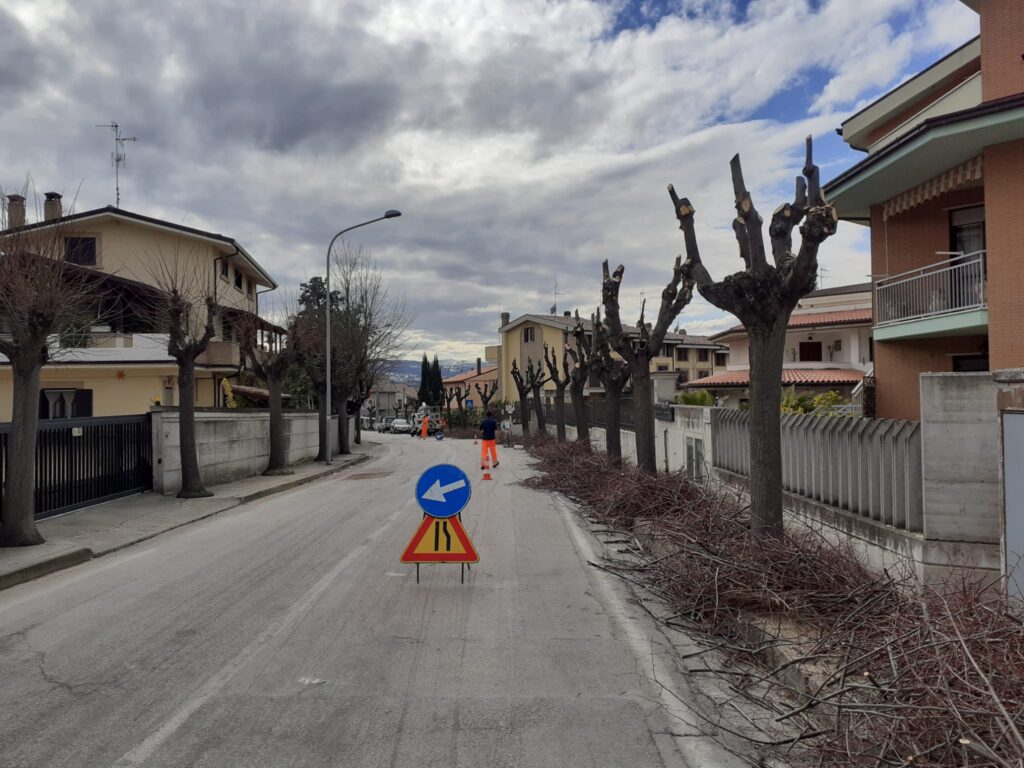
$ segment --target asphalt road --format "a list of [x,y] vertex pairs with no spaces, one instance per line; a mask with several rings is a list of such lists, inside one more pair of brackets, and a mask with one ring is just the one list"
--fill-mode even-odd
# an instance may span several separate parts
[[[530,471],[522,451],[506,451],[492,482],[483,482],[471,443],[368,435],[386,445],[386,456],[324,481],[244,506],[108,556],[0,593],[0,767],[110,768],[352,766],[541,767],[730,766],[736,762],[685,724],[688,695],[656,630],[630,602],[615,579],[585,564],[598,546],[562,502],[517,484]],[[439,462],[457,463],[474,479],[473,497],[463,518],[482,559],[461,585],[458,565],[424,565],[419,586],[412,566],[399,565],[399,555],[422,518],[413,498],[415,480],[426,467]]]

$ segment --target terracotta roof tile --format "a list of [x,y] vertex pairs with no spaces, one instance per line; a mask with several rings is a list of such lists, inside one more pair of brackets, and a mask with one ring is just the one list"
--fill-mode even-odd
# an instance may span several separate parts
[[[783,369],[782,385],[827,385],[831,384],[848,385],[859,383],[865,375],[862,371],[850,369]],[[750,371],[743,371],[734,371],[688,382],[686,386],[690,388],[729,387],[749,387]]]
[[[867,308],[852,310],[843,310],[827,312],[816,312],[791,315],[790,320],[787,327],[791,329],[796,328],[819,327],[865,323],[870,324],[872,320],[872,308]],[[711,338],[716,339],[736,333],[745,331],[744,326],[739,325],[719,333]]]

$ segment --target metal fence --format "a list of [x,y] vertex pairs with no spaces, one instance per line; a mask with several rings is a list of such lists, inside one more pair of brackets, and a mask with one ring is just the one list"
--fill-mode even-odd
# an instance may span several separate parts
[[[584,401],[589,426],[604,428],[607,424],[608,402],[602,399],[592,399]],[[621,429],[632,429],[634,421],[634,410],[632,398],[624,398],[621,400],[620,411]],[[570,426],[576,426],[576,414],[571,402],[567,400],[565,406],[566,424]],[[553,406],[546,406],[545,411],[547,421],[551,424],[555,424],[555,414]]]
[[[923,530],[921,431],[919,421],[784,414],[782,418],[782,445],[783,487],[788,491],[903,530],[918,532]],[[714,467],[749,476],[750,464],[747,411],[714,409],[711,423]]]
[[[153,489],[151,415],[145,414],[136,416],[45,420],[39,423],[35,463],[35,514],[38,519],[119,497]],[[10,424],[0,424],[0,487],[6,487],[9,457],[8,448]]]
[[879,280],[876,285],[875,317],[877,326],[986,307],[985,250],[968,254],[951,254],[947,260],[887,278]]

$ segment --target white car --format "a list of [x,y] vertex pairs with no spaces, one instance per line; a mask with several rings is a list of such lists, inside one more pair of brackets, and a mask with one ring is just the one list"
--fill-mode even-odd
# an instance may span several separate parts
[[409,433],[411,430],[411,424],[406,419],[400,418],[396,418],[389,424],[388,431],[395,434]]

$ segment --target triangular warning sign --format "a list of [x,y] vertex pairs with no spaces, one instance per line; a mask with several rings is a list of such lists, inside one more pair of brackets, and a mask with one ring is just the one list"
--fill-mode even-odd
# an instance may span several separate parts
[[444,519],[425,517],[417,531],[413,536],[400,559],[401,563],[479,563],[479,557],[459,518],[455,517]]

